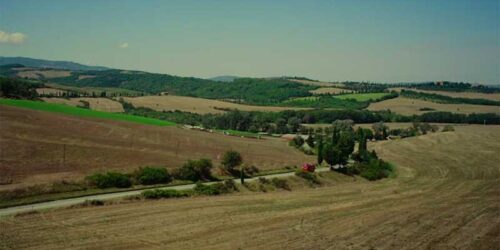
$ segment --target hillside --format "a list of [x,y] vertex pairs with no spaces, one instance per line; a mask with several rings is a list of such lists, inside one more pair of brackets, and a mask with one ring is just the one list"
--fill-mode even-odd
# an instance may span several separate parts
[[257,193],[152,201],[131,201],[103,206],[81,207],[29,214],[0,220],[0,226],[10,229],[0,231],[0,247],[49,249],[60,248],[109,248],[132,249],[142,248],[195,249],[199,248],[220,249],[340,249],[497,249],[500,236],[500,226],[498,219],[500,196],[498,185],[500,179],[499,152],[500,126],[466,126],[457,128],[455,132],[437,133],[396,141],[388,141],[371,145],[381,156],[397,166],[397,177],[378,182],[341,179],[331,186],[262,193]]
[[73,62],[69,61],[56,61],[52,60],[38,59],[23,57],[6,57],[0,56],[0,65],[19,64],[23,65],[27,67],[46,68],[58,69],[75,70],[106,70],[110,68],[99,66],[91,66]]
[[169,127],[150,126],[133,123],[90,118],[83,118],[0,105],[0,147],[1,157],[0,168],[14,179],[14,185],[1,185],[0,189],[9,189],[19,186],[40,183],[49,183],[53,181],[80,179],[87,174],[100,170],[116,169],[130,171],[142,166],[165,166],[171,169],[179,167],[188,159],[211,158],[218,165],[221,155],[227,150],[236,149],[241,152],[246,162],[262,169],[282,168],[291,165],[298,165],[315,158],[306,155],[288,146],[286,141],[273,138],[259,139],[249,139],[180,128],[175,126]]

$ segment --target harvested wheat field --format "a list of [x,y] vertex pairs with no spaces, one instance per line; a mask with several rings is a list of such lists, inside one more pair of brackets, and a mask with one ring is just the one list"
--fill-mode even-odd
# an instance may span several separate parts
[[168,95],[170,96],[154,96],[132,97],[124,97],[124,100],[132,104],[136,107],[145,107],[160,111],[173,111],[178,110],[188,112],[201,114],[214,113],[224,113],[225,111],[220,109],[237,109],[243,111],[280,111],[293,109],[294,110],[306,109],[304,108],[283,107],[269,106],[255,106],[208,99],[191,97]]
[[500,93],[489,93],[467,92],[461,92],[441,91],[437,91],[423,90],[411,88],[391,88],[388,90],[393,90],[399,92],[403,89],[418,92],[433,94],[437,94],[442,95],[459,98],[484,99],[498,101],[500,101]]
[[140,201],[97,207],[62,209],[1,219],[0,243],[2,248],[64,249],[71,248],[140,249],[386,249],[498,249],[500,242],[500,153],[500,126],[474,126],[459,127],[455,132],[437,133],[395,141],[386,141],[371,145],[381,157],[397,165],[397,177],[375,182],[369,182],[358,179],[340,178],[336,185],[265,193],[248,193],[215,197],[205,197],[151,201]]
[[84,98],[40,98],[44,101],[49,103],[64,104],[74,106],[83,106],[85,101],[89,103],[89,109],[107,112],[124,112],[124,110],[121,103],[107,98],[88,98],[82,97]]
[[253,164],[261,169],[282,168],[289,165],[299,165],[314,158],[288,146],[286,141],[276,138],[254,139],[236,137],[175,127],[159,127],[107,120],[89,119],[0,105],[0,165],[1,175],[11,175],[14,183],[10,185],[0,185],[0,190],[38,183],[48,183],[65,179],[80,179],[85,175],[96,171],[113,169],[131,171],[141,166],[165,166],[171,169],[179,167],[189,159],[210,158],[218,165],[221,155],[226,151],[232,149],[240,151],[248,164]]
[[430,108],[435,109],[433,111],[446,111],[456,113],[470,114],[471,113],[500,113],[500,107],[498,106],[477,105],[465,104],[444,104],[421,100],[417,99],[413,99],[401,97],[390,99],[375,103],[371,103],[367,109],[372,111],[389,110],[393,112],[405,115],[417,115],[431,111],[423,111],[419,109],[426,108]]

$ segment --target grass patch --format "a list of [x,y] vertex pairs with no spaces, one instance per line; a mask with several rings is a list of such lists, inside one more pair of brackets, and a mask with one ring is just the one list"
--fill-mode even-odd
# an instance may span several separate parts
[[75,116],[84,117],[107,119],[114,120],[131,122],[150,125],[161,126],[170,126],[175,125],[175,123],[151,118],[137,116],[118,113],[112,113],[92,110],[75,107],[70,106],[61,104],[54,104],[37,101],[23,100],[10,99],[0,98],[0,104],[5,105],[18,107],[31,109],[35,110],[51,112],[58,113]]
[[390,94],[388,93],[357,93],[355,94],[347,94],[335,96],[336,98],[341,99],[345,99],[343,100],[349,99],[353,99],[360,102],[364,102],[372,100],[378,100]]

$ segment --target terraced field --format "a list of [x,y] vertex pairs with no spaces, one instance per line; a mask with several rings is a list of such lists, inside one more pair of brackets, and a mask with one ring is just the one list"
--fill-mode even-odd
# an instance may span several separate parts
[[371,103],[367,109],[375,111],[386,110],[390,110],[393,112],[405,115],[421,114],[429,111],[430,110],[420,110],[423,108],[429,108],[434,109],[430,111],[445,111],[456,113],[462,113],[466,114],[475,113],[500,113],[500,107],[496,106],[479,105],[463,104],[444,104],[427,101],[416,99],[412,99],[401,97],[391,99],[382,101],[381,102]]
[[249,193],[234,195],[153,201],[136,201],[108,206],[65,209],[0,219],[0,226],[7,230],[0,230],[0,248],[64,249],[70,248],[143,249],[191,249],[195,248],[214,249],[484,249],[497,249],[500,244],[500,162],[500,126],[459,126],[455,132],[437,133],[395,141],[387,141],[369,145],[383,158],[397,165],[397,177],[376,182],[347,178],[338,178],[336,185],[257,194]]

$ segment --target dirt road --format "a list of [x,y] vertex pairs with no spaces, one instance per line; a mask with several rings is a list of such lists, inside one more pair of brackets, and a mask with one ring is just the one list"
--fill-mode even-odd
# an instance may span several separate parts
[[[88,200],[108,200],[122,198],[141,194],[143,191],[155,189],[157,188],[152,188],[150,189],[145,189],[129,191],[116,192],[105,194],[92,195],[74,198],[65,199],[26,205],[12,207],[0,209],[0,217],[5,216],[28,212],[61,207],[65,207],[82,203]],[[272,178],[280,178],[292,176],[294,175],[294,172],[289,172],[283,173],[265,175],[259,177]],[[194,188],[195,184],[186,184],[188,185],[183,185],[161,188],[159,189],[186,190]],[[250,182],[258,180],[258,177],[244,179],[245,181]],[[323,172],[330,170],[327,168],[320,168],[315,171],[318,172]],[[205,184],[213,184],[217,182],[209,182]],[[239,181],[239,177],[238,179],[234,179],[235,181]]]

